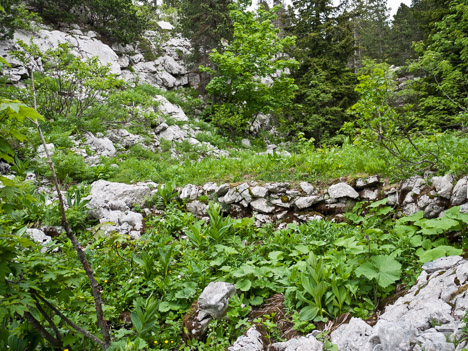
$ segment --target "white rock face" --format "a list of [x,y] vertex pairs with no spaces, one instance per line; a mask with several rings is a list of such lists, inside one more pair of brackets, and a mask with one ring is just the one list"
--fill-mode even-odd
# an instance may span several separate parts
[[198,198],[199,194],[199,192],[198,187],[192,184],[188,184],[183,188],[182,189],[180,193],[179,198],[183,200],[195,200]]
[[181,107],[173,104],[169,102],[166,98],[160,95],[158,95],[153,99],[159,103],[158,110],[160,112],[164,115],[166,115],[178,121],[188,121],[188,117],[185,114]]
[[45,29],[42,29],[34,33],[19,31],[15,32],[14,37],[15,41],[19,39],[29,44],[31,37],[34,37],[34,43],[43,51],[50,49],[56,49],[60,43],[68,43],[73,49],[73,53],[84,59],[97,56],[102,65],[109,65],[110,67],[111,73],[120,74],[121,72],[117,54],[107,45],[95,38],[92,38],[78,34],[75,35],[55,30],[50,31]]
[[259,186],[255,186],[250,189],[252,196],[259,198],[265,198],[268,192],[268,191],[265,187]]
[[385,312],[380,317],[376,325],[372,328],[361,320],[353,318],[349,324],[340,326],[331,336],[332,340],[341,350],[348,351],[360,350],[367,351],[380,350],[384,351],[431,350],[455,351],[455,345],[449,340],[454,340],[460,332],[464,324],[462,320],[468,306],[468,293],[464,287],[468,279],[468,261],[458,256],[439,258],[438,260],[423,265],[423,270],[416,283],[405,296],[401,297],[393,304],[386,307]]
[[261,334],[256,330],[255,325],[248,330],[246,334],[238,338],[234,344],[228,348],[228,351],[264,351],[264,346],[262,340]]
[[165,71],[173,75],[177,76],[186,74],[187,72],[186,68],[172,57],[167,55],[157,59],[155,62],[156,65],[159,65],[163,67]]
[[359,197],[359,195],[354,188],[353,188],[349,185],[345,183],[339,183],[333,185],[328,188],[328,192],[331,198],[336,198],[334,199],[342,198],[346,197],[355,199]]
[[118,144],[126,148],[132,146],[136,144],[142,144],[144,143],[144,139],[142,136],[133,134],[124,129],[115,129],[117,130],[112,130],[107,133],[108,137],[113,143]]
[[188,210],[192,213],[197,217],[199,218],[203,217],[207,215],[206,211],[208,206],[204,203],[200,201],[196,200],[195,201],[189,202],[186,206],[187,210]]
[[301,182],[300,184],[300,188],[308,195],[312,195],[314,193],[315,189],[310,183],[306,182]]
[[92,216],[98,219],[100,218],[103,210],[114,210],[127,211],[133,206],[137,204],[141,206],[144,202],[146,197],[150,196],[152,190],[145,184],[139,184],[131,185],[120,183],[109,182],[104,180],[100,180],[93,183],[90,191],[88,207]]

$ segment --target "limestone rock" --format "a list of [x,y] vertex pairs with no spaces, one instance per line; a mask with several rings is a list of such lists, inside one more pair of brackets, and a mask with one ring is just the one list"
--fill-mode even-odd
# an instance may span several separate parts
[[306,182],[301,182],[300,184],[300,188],[308,195],[310,196],[311,195],[314,193],[315,189],[310,183]]
[[191,202],[190,202],[186,204],[187,210],[188,210],[196,216],[196,217],[201,218],[207,215],[206,210],[208,206],[200,201],[196,200]]
[[274,351],[322,351],[323,343],[319,342],[313,335],[309,335],[306,337],[302,337],[291,339],[285,342],[274,343],[272,346]]
[[165,115],[169,116],[174,119],[178,121],[188,121],[188,117],[185,114],[181,107],[171,103],[164,97],[160,95],[158,95],[153,99],[159,103],[158,110],[160,112]]
[[174,29],[174,27],[169,22],[163,21],[158,21],[157,23],[160,28],[164,30],[170,31]]
[[201,321],[208,319],[220,319],[225,316],[229,304],[229,300],[236,292],[235,286],[233,284],[222,282],[211,282],[203,291],[198,300],[198,320]]
[[290,188],[290,184],[288,183],[283,182],[279,183],[270,183],[266,184],[266,187],[269,192],[272,193],[278,194],[279,193],[284,193]]
[[321,201],[321,198],[318,196],[309,196],[307,197],[298,197],[300,198],[296,199],[295,204],[298,209],[303,209],[308,208]]
[[265,187],[259,186],[255,186],[250,189],[252,195],[257,198],[265,198],[268,192],[268,191]]
[[361,178],[357,179],[355,187],[359,190],[363,189],[367,187],[371,187],[376,186],[380,184],[380,180],[379,176],[374,175],[376,176],[372,176],[365,178]]
[[206,183],[203,187],[203,190],[208,194],[217,193],[217,192],[219,188],[216,183],[212,182],[208,182],[210,183]]
[[362,320],[358,318],[352,318],[348,324],[344,324],[340,326],[334,331],[331,334],[331,339],[332,343],[338,346],[339,350],[348,351],[359,351],[364,350],[369,338],[372,334],[373,330],[372,327]]
[[238,338],[234,344],[228,348],[228,351],[264,351],[264,346],[261,335],[256,329],[253,325],[246,333],[246,334]]
[[464,177],[458,181],[453,189],[451,200],[452,205],[456,205],[454,206],[460,205],[466,202],[467,201],[468,193],[468,177]]
[[226,195],[229,192],[230,188],[229,184],[225,183],[223,184],[221,184],[216,192],[217,195],[221,197],[222,196]]
[[373,190],[369,189],[365,189],[360,192],[360,198],[364,200],[373,201],[374,201],[378,200],[379,196],[379,190],[375,189]]
[[180,193],[179,198],[183,200],[195,200],[197,199],[199,195],[199,191],[198,187],[192,184],[188,184],[183,188],[182,189]]
[[94,218],[99,219],[103,210],[118,210],[125,211],[137,204],[141,206],[147,197],[151,194],[151,190],[149,186],[145,184],[139,184],[131,185],[120,183],[109,182],[104,180],[99,180],[91,184],[90,194],[88,198],[90,201],[87,206],[90,210],[90,213]]
[[109,138],[105,137],[97,137],[91,133],[86,133],[86,139],[85,144],[89,145],[90,148],[97,153],[98,156],[110,157],[115,156],[116,150],[112,142]]
[[251,143],[249,139],[244,138],[244,139],[241,140],[241,145],[247,148],[251,148]]
[[267,200],[263,198],[259,198],[259,199],[252,201],[250,204],[254,210],[265,214],[269,214],[273,212],[275,208],[274,206],[268,205]]
[[187,132],[183,130],[177,125],[173,125],[171,126],[170,126],[165,130],[159,134],[160,139],[164,139],[170,141],[180,141],[186,138],[187,134]]
[[340,183],[333,185],[328,188],[328,192],[331,198],[335,198],[336,199],[340,198],[347,197],[355,199],[359,197],[359,194],[349,185],[345,183]]
[[[37,149],[37,153],[40,158],[46,158],[46,153],[43,145],[41,144]],[[50,143],[48,144],[46,144],[47,149],[50,156],[52,156],[53,155],[55,151],[55,147],[54,144]]]
[[113,143],[122,145],[123,147],[127,148],[136,144],[142,144],[144,143],[144,139],[142,136],[138,135],[132,134],[125,129],[118,129],[114,130],[110,130],[107,134],[108,137]]
[[448,174],[442,177],[434,177],[432,178],[432,182],[436,189],[438,195],[439,195],[444,198],[450,199],[451,194],[453,187],[452,183],[453,181],[453,176],[450,174]]
[[26,234],[30,236],[32,240],[44,246],[51,242],[52,238],[49,236],[48,236],[41,230],[33,228],[29,228],[26,230]]

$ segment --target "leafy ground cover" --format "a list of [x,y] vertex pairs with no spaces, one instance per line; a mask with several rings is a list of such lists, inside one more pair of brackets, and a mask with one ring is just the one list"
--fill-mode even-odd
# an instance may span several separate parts
[[[368,205],[359,203],[344,223],[318,221],[300,225],[290,224],[281,230],[270,226],[256,228],[250,218],[236,220],[221,215],[219,205],[211,204],[209,210],[210,222],[199,221],[185,211],[182,203],[171,201],[169,195],[154,202],[165,212],[156,212],[147,218],[145,234],[138,241],[119,234],[105,235],[96,227],[92,230],[81,229],[86,217],[75,216],[74,228],[93,268],[102,293],[105,317],[110,325],[113,339],[112,350],[204,350],[223,349],[229,345],[253,322],[248,311],[260,306],[275,293],[284,293],[287,316],[298,332],[309,332],[325,321],[332,320],[347,312],[362,318],[370,317],[381,301],[394,292],[397,285],[411,286],[419,273],[421,264],[442,256],[462,254],[463,240],[467,234],[468,215],[459,213],[459,207],[453,207],[442,218],[430,220],[422,219],[422,213],[396,220],[392,218],[392,209],[383,201]],[[48,348],[47,343],[27,324],[20,319],[41,296],[86,330],[97,333],[89,285],[70,244],[63,236],[56,237],[46,250],[26,237],[24,223],[44,220],[46,206],[34,200],[36,211],[19,206],[9,215],[2,215],[0,244],[3,274],[8,274],[8,280],[2,280],[0,287],[4,299],[0,311],[4,325],[0,340],[1,347],[17,344]],[[231,299],[227,317],[211,324],[206,341],[182,341],[182,319],[204,288],[210,281],[224,281],[234,283],[239,293]],[[96,345],[56,319],[64,346],[91,349]],[[68,196],[70,208],[67,213],[86,211],[78,190]],[[280,340],[282,336],[273,334],[271,341]],[[10,230],[17,235],[4,235]]]

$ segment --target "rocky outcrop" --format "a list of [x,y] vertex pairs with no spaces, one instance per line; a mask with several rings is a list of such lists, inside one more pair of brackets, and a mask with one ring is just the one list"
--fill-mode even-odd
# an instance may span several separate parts
[[[15,32],[12,40],[3,41],[0,45],[0,56],[5,57],[12,67],[5,69],[4,73],[13,84],[29,77],[28,68],[9,54],[12,50],[22,50],[16,43],[18,39],[28,44],[32,41],[38,46],[41,51],[58,48],[58,44],[65,43],[69,45],[73,54],[84,59],[97,57],[102,66],[109,65],[111,73],[119,75],[123,80],[145,82],[164,89],[172,89],[177,87],[186,86],[192,81],[196,85],[198,80],[191,77],[186,68],[183,58],[190,53],[191,47],[189,40],[176,35],[169,40],[164,40],[164,32],[171,32],[173,29],[172,25],[166,22],[160,21],[161,32],[149,31],[145,32],[143,40],[146,46],[143,50],[139,44],[124,46],[116,44],[111,47],[97,38],[97,34],[91,31],[85,33],[77,26],[60,30],[55,30],[43,25],[37,31],[29,32],[20,30]],[[28,65],[37,70],[42,71],[42,61],[33,59]],[[159,57],[146,59],[149,49],[151,56],[159,52]]]
[[[463,319],[468,307],[468,260],[458,256],[451,256],[442,258],[424,265],[423,270],[416,283],[408,292],[394,303],[386,307],[385,312],[381,314],[375,326],[371,326],[359,318],[353,318],[346,324],[342,324],[330,334],[330,340],[341,351],[407,351],[411,350],[442,351],[456,351],[464,349],[468,342],[462,338]],[[278,351],[323,351],[323,343],[315,338],[321,331],[315,331],[307,336],[293,338],[287,341],[275,343],[268,349]],[[228,351],[247,350],[257,351],[266,349],[257,330],[253,326],[230,347]]]
[[139,238],[143,229],[143,215],[132,210],[135,205],[142,206],[146,198],[148,198],[157,184],[153,183],[139,183],[134,185],[130,185],[99,180],[91,185],[90,195],[86,198],[89,202],[87,205],[90,211],[90,215],[101,222],[101,230],[107,233],[115,231],[124,234],[128,234],[135,239]]
[[393,304],[387,307],[375,326],[371,327],[361,320],[356,318],[352,319],[349,324],[342,325],[331,334],[331,341],[343,351],[372,351],[376,350],[389,351],[428,350],[442,350],[451,351],[460,350],[466,347],[466,340],[457,346],[453,343],[461,339],[461,330],[464,325],[463,321],[468,305],[468,261],[458,256],[444,257],[424,265],[423,270],[416,283],[405,296],[401,297]]

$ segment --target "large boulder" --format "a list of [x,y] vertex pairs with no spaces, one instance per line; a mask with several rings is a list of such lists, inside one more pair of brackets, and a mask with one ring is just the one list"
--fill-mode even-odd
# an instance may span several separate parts
[[259,333],[254,325],[246,333],[246,334],[238,338],[234,344],[228,348],[228,351],[264,351],[264,346],[260,332]]

